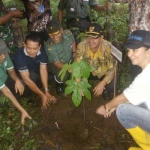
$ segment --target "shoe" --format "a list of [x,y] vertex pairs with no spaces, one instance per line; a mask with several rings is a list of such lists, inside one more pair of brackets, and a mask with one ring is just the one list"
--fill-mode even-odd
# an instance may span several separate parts
[[126,129],[131,135],[134,139],[135,141],[140,147],[131,147],[127,150],[150,150],[150,134],[145,131],[139,127],[137,126],[138,127],[127,129]]
[[107,91],[105,87],[102,94],[104,99],[106,100],[110,100],[111,98],[110,94],[107,92]]
[[56,91],[57,95],[63,95],[64,93],[64,83],[57,83],[56,81]]

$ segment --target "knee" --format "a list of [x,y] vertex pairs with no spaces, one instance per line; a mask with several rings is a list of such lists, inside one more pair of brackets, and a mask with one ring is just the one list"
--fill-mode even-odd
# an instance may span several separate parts
[[118,106],[116,110],[116,115],[119,120],[122,118],[123,118],[124,114],[127,112],[127,108],[128,106],[127,105],[129,104],[124,103],[119,105]]

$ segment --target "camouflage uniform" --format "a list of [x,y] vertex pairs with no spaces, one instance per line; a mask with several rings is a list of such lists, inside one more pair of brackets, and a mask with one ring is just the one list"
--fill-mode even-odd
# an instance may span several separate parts
[[113,56],[111,54],[111,43],[103,39],[103,40],[98,49],[96,53],[94,54],[90,49],[87,42],[85,41],[82,42],[78,45],[76,53],[76,60],[78,61],[82,59],[86,60],[86,61],[90,66],[95,68],[96,69],[92,72],[93,76],[97,76],[99,79],[103,76],[105,75],[107,84],[109,84],[112,80],[114,77],[115,64],[115,60]]
[[74,42],[74,38],[73,35],[70,30],[64,30],[62,36],[62,41],[58,43],[54,43],[51,39],[52,38],[47,39],[49,40],[47,41],[45,46],[46,52],[48,56],[48,58],[51,64],[51,70],[54,75],[56,75],[57,79],[60,81],[59,77],[58,79],[58,74],[60,70],[61,69],[56,68],[54,64],[53,66],[53,63],[58,61],[62,63],[62,64],[69,63],[70,60],[72,60],[72,43]]
[[[18,49],[17,44],[17,43],[14,39],[14,37],[12,31],[12,21],[9,21],[9,22],[5,24],[0,26],[0,38],[4,40],[9,48],[12,52],[16,51]],[[7,14],[6,10],[2,1],[0,1],[0,16],[2,16],[6,14]]]

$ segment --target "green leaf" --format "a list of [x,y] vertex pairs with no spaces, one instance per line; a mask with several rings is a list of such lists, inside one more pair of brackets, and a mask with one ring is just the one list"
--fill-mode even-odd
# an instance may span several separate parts
[[83,91],[84,94],[87,99],[91,100],[91,92],[86,88],[84,88]]
[[68,85],[72,85],[76,83],[75,80],[67,80],[65,83]]
[[67,94],[67,95],[72,93],[74,90],[75,86],[73,85],[69,85],[71,86],[67,86],[65,89],[65,94]]
[[72,100],[75,106],[77,107],[81,104],[82,98],[82,94],[81,96],[80,90],[77,86],[74,90],[73,94],[72,95]]
[[88,64],[85,60],[81,60],[80,63],[82,67],[83,68],[89,70],[90,70],[90,66]]
[[93,87],[87,82],[88,81],[83,80],[79,83],[84,87],[89,88]]
[[[79,86],[82,90],[82,91],[87,99],[91,100],[91,93],[85,85],[86,82],[82,81],[83,82],[80,82]],[[88,87],[90,85],[89,83]]]
[[77,61],[73,62],[70,66],[70,69],[73,70],[76,68],[80,68],[80,63]]
[[89,78],[90,74],[90,70],[85,68],[82,68],[81,71],[81,76],[85,78]]
[[79,78],[81,75],[81,68],[77,67],[79,68],[75,68],[73,72],[72,71],[72,75],[76,78]]
[[62,73],[68,71],[69,65],[67,64],[66,63],[60,71],[58,75],[59,76],[61,76]]

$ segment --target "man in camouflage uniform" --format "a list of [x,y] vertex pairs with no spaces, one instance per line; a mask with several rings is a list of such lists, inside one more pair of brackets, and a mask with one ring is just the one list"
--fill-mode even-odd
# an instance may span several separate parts
[[77,47],[76,56],[76,60],[79,61],[82,59],[84,59],[90,66],[95,68],[95,69],[91,74],[89,78],[89,80],[100,80],[100,81],[96,86],[94,89],[94,95],[97,96],[101,95],[103,93],[104,98],[106,99],[110,99],[112,97],[109,94],[113,92],[113,82],[115,67],[115,60],[113,56],[111,54],[111,43],[103,39],[103,32],[102,28],[99,24],[95,23],[91,23],[88,28],[87,32],[86,33],[86,40],[80,43],[79,44]]
[[[130,19],[129,31],[130,33],[134,31],[135,30],[143,30],[150,31],[150,0],[109,0],[109,2],[126,3],[130,4],[129,5],[129,9]],[[142,71],[140,67],[138,66],[134,66],[131,64],[130,63],[130,68],[131,76],[132,80]]]
[[89,14],[89,5],[93,10],[100,11],[104,11],[109,9],[109,5],[107,2],[105,5],[101,5],[103,6],[97,4],[96,0],[60,0],[58,7],[59,11],[58,10],[58,15],[60,23],[62,24],[63,15],[64,9],[66,13],[66,19],[67,28],[70,29],[75,36],[76,41],[79,42],[77,39],[77,35],[78,36],[80,32],[85,32],[85,31],[90,23],[91,21]]
[[48,32],[50,37],[47,42],[45,46],[46,51],[51,65],[52,72],[54,75],[54,76],[56,83],[56,90],[57,94],[63,94],[64,90],[63,87],[63,83],[64,82],[69,78],[69,74],[66,74],[64,81],[62,82],[58,76],[59,71],[60,71],[65,63],[69,63],[73,58],[73,54],[75,51],[76,44],[75,43],[74,38],[70,30],[64,30],[62,29],[60,24],[58,20],[51,20],[49,24],[47,26]]
[[17,41],[16,43],[12,32],[12,25],[11,20],[13,17],[18,18],[22,18],[23,16],[23,12],[19,11],[20,10],[16,10],[8,12],[7,12],[2,1],[0,1],[0,38],[4,40],[11,51],[12,52],[16,51],[18,49],[17,45]]
[[26,12],[28,23],[28,28],[29,32],[34,33],[34,32],[38,33],[41,38],[42,36],[42,45],[44,45],[44,41],[47,41],[48,37],[49,38],[48,34],[45,29],[46,28],[46,24],[52,19],[52,15],[50,7],[50,0],[21,0],[23,3],[26,10]]

